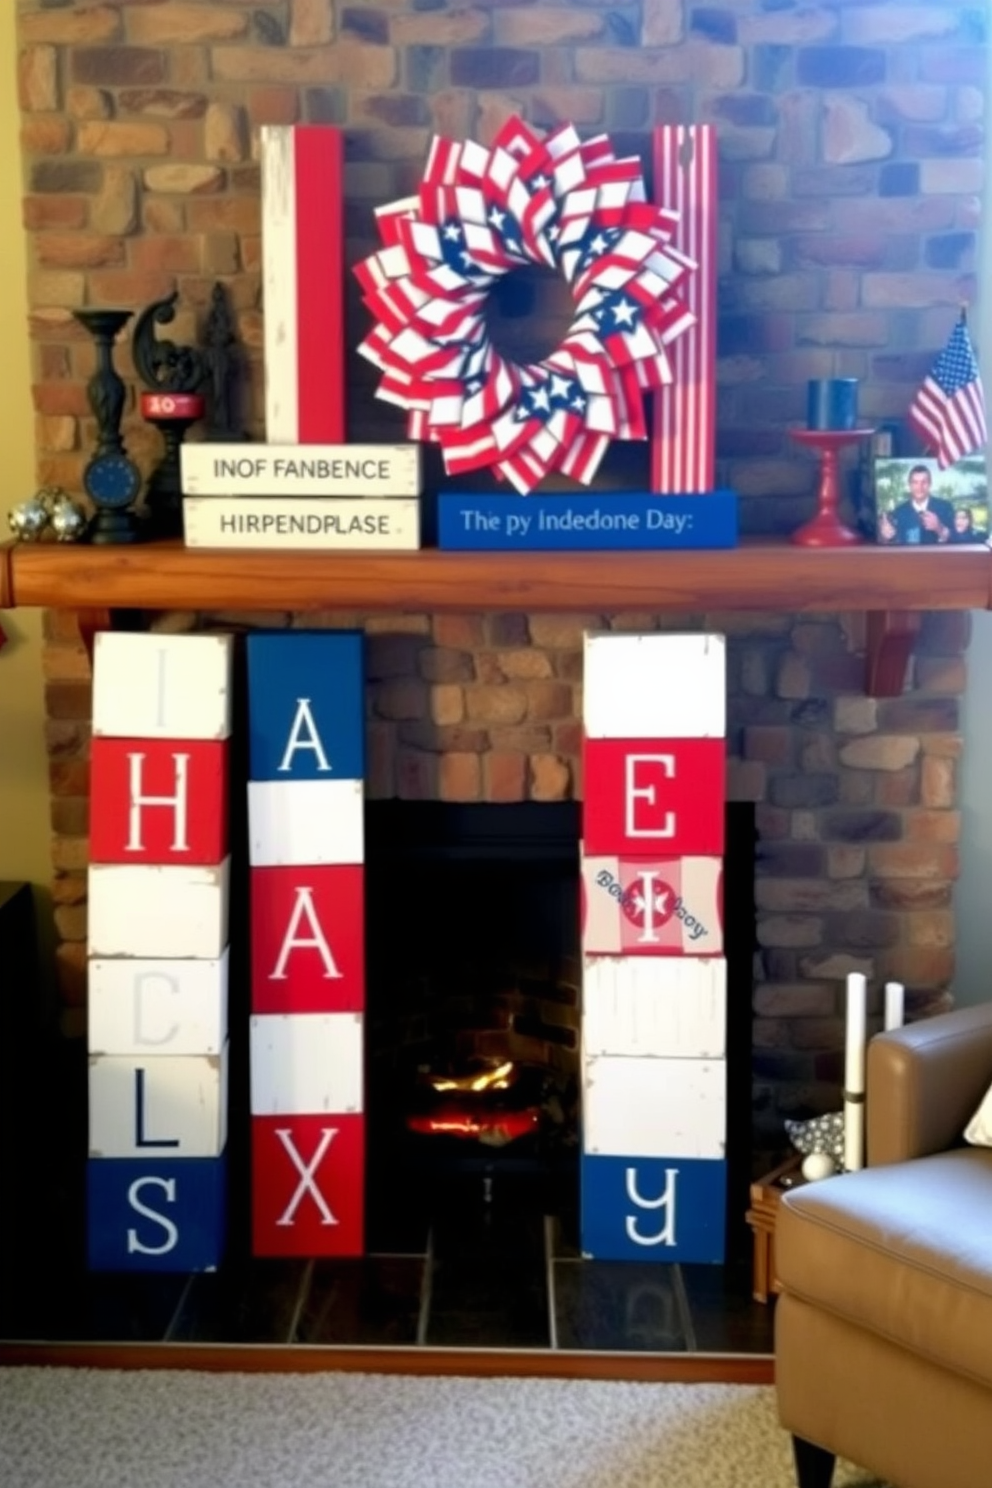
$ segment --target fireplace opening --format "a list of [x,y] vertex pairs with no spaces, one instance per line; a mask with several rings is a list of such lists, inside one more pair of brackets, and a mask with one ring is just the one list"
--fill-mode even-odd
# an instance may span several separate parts
[[[568,1233],[576,1234],[579,1184],[581,967],[579,889],[580,804],[576,803],[459,804],[392,800],[369,802],[366,808],[366,955],[367,1197],[372,1240],[381,1215],[447,1210],[458,1195],[557,1217]],[[745,1245],[751,1146],[751,1013],[755,915],[753,891],[755,836],[753,805],[733,803],[727,807],[727,847],[724,872],[725,950],[728,962],[728,1255]]]

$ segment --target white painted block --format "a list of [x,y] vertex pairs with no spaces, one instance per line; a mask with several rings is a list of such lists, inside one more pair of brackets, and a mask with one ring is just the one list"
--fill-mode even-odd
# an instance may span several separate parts
[[288,126],[264,126],[260,132],[263,231],[264,365],[266,436],[273,443],[294,443],[299,437],[298,313],[295,131]]
[[582,1040],[587,1057],[603,1055],[722,1059],[726,1052],[726,962],[721,958],[637,957],[585,957],[582,1008]]
[[227,1113],[228,1045],[218,1056],[91,1056],[89,1063],[89,1156],[96,1157],[188,1158],[217,1156],[223,1151],[226,1139]]
[[97,958],[136,957],[148,959],[219,959],[228,941],[229,857],[219,864],[203,867],[91,865],[88,872],[88,953]]
[[628,635],[587,635],[584,650],[583,710],[587,738],[664,739],[725,736],[726,730],[726,644],[722,634],[662,634]]
[[364,803],[363,782],[359,779],[316,780],[294,779],[282,781],[253,781],[248,783],[249,861],[254,866],[361,864],[364,860]]
[[726,1132],[726,1068],[724,1060],[583,1056],[583,1149],[590,1156],[717,1158],[724,1156]]
[[361,1014],[325,1014],[258,1015],[251,1018],[250,1030],[251,1114],[256,1116],[273,1115],[340,1114],[363,1111],[363,1018]]
[[197,960],[139,959],[91,959],[88,969],[88,1046],[90,1054],[182,1055],[220,1053],[227,1039],[228,975],[228,950],[220,958]]
[[93,732],[95,736],[184,740],[228,738],[230,729],[232,637],[227,635],[162,635],[150,633],[99,632],[94,642]]

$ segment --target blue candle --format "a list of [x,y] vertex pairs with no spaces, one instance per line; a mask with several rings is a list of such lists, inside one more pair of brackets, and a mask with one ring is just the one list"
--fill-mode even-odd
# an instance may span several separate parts
[[807,415],[807,428],[814,430],[848,430],[856,428],[858,415],[857,407],[858,381],[852,378],[810,380],[808,384]]

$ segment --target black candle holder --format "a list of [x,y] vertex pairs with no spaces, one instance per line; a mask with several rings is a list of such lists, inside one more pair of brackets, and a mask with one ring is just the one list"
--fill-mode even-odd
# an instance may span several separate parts
[[98,364],[87,385],[88,398],[97,423],[97,447],[84,471],[84,488],[98,510],[89,534],[89,541],[99,544],[119,544],[139,541],[142,535],[141,524],[133,506],[141,490],[141,472],[127,454],[120,429],[127,390],[114,365],[113,352],[115,338],[131,317],[132,310],[108,309],[77,309],[73,315],[94,339]]
[[183,529],[180,449],[187,430],[204,415],[205,401],[199,390],[208,372],[203,355],[194,347],[179,345],[168,339],[156,337],[155,326],[172,323],[178,291],[167,297],[152,303],[137,318],[132,337],[132,350],[135,368],[148,390],[140,395],[140,407],[143,417],[162,433],[165,448],[163,456],[150,477],[146,499],[150,530],[155,537],[172,537],[181,535]]

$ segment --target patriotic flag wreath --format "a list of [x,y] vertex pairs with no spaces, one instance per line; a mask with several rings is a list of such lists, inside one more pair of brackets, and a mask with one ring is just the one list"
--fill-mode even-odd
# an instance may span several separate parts
[[[434,137],[419,194],[378,208],[376,218],[383,246],[354,269],[376,325],[357,349],[382,372],[376,396],[408,410],[408,437],[439,443],[449,475],[489,467],[525,494],[552,470],[588,485],[612,439],[645,439],[644,393],[674,380],[668,349],[694,321],[679,291],[696,264],[671,243],[679,213],[648,203],[639,160],[617,158],[606,135],[583,142],[569,124],[542,138],[516,117],[504,125],[491,148]],[[519,366],[500,355],[492,344],[485,318],[486,295],[499,277],[531,263],[561,272],[575,301],[575,317],[562,343],[543,361]]]

